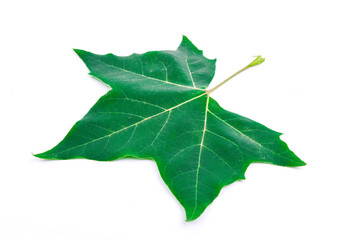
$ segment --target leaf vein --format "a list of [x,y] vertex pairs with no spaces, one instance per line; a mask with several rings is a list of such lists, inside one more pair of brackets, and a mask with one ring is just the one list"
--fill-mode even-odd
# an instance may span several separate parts
[[233,173],[237,174],[237,173],[233,167],[221,157],[214,151],[210,148],[205,145],[203,147],[207,149],[211,152],[221,160],[226,164],[224,165],[227,165],[233,172]]
[[204,127],[201,140],[199,154],[197,171],[196,175],[195,190],[195,198],[194,209],[191,218],[192,218],[197,208],[198,199],[197,201],[198,193],[199,175],[201,163],[201,158],[203,146],[206,130],[207,121],[207,117],[209,101],[209,96],[208,94],[207,99],[205,111],[204,126]]
[[189,86],[187,86],[171,82],[167,82],[160,79],[155,78],[141,74],[131,71],[125,69],[117,66],[115,65],[110,64],[97,59],[93,57],[90,58],[92,58],[96,61],[101,63],[109,67],[117,69],[131,74],[139,76],[152,80],[161,82],[165,84],[169,84],[185,88],[189,88],[198,90],[205,91],[204,89],[196,88],[197,87],[193,84],[194,85],[193,87]]
[[259,152],[261,148],[262,148],[273,153],[274,154],[291,161],[296,163],[298,162],[292,159],[282,155],[268,148],[257,142],[253,139],[243,133],[242,132],[231,125],[216,115],[209,110],[210,113],[224,123],[231,128],[237,132],[242,136],[246,138],[253,143],[259,146]]
[[58,152],[57,152],[53,154],[58,154],[64,152],[69,151],[76,148],[84,146],[88,144],[105,138],[121,132],[133,126],[135,126],[143,122],[158,116],[166,112],[179,107],[187,103],[192,101],[205,95],[207,93],[204,93],[200,95],[188,100],[170,108],[143,119],[143,120],[140,121],[123,128],[106,135],[92,140],[92,141],[87,142],[71,148]]
[[150,145],[154,145],[153,144],[157,139],[163,130],[165,126],[168,122],[171,114],[171,110],[170,110],[167,118],[160,130]]
[[189,72],[189,75],[192,82],[194,88],[196,88],[196,86],[193,78],[192,73],[190,69],[187,56],[187,51],[185,54],[185,60],[188,72]]

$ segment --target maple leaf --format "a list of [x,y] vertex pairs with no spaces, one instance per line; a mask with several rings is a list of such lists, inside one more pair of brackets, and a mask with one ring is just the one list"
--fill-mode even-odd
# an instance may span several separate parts
[[237,74],[264,61],[262,57],[257,57],[253,62],[211,90],[205,90],[213,78],[215,71],[215,60],[209,60],[184,36],[180,45],[176,51],[153,51],[142,54],[135,54],[125,57],[116,56],[112,54],[98,55],[86,51],[74,49],[89,69],[91,75],[100,80],[111,88],[70,131],[60,143],[50,150],[34,156],[47,159],[68,159],[81,158],[105,161],[128,157],[151,159],[155,160],[163,180],[185,209],[188,222],[198,218],[209,204],[216,198],[223,186],[245,178],[244,174],[250,163],[257,162],[271,163],[282,166],[299,166],[306,165],[279,138],[280,134],[254,121],[223,109],[209,94]]

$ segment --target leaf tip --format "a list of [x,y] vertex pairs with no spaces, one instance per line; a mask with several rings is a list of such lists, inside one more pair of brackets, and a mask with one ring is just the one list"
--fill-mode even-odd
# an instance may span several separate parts
[[182,40],[179,47],[178,46],[178,50],[193,51],[195,53],[202,54],[203,52],[196,47],[184,34],[182,37]]
[[190,41],[183,33],[182,35],[182,41]]
[[210,203],[203,205],[199,208],[199,206],[194,208],[190,207],[191,208],[185,207],[186,217],[186,222],[190,222],[195,220],[199,218],[205,210],[206,208]]
[[36,153],[30,153],[35,157],[40,158],[44,158],[45,157],[44,153],[40,153],[34,154]]
[[190,42],[189,38],[184,35],[182,35],[182,40],[180,44],[179,48],[182,47],[186,46],[190,44],[191,45],[193,45],[191,41]]
[[188,222],[191,222],[197,219],[199,217],[186,216],[186,220],[184,221]]
[[54,158],[51,154],[47,153],[50,151],[46,151],[46,152],[36,154],[32,153],[33,156],[39,158],[49,160],[53,160],[57,158]]
[[74,48],[73,50],[80,58],[82,54],[83,55],[85,52],[85,51],[80,49],[76,49]]
[[285,165],[283,166],[292,167],[301,167],[307,165],[307,164],[294,154],[294,156],[291,160],[290,162],[289,162]]
[[308,164],[303,161],[299,159],[298,167],[299,165],[299,167],[307,165]]

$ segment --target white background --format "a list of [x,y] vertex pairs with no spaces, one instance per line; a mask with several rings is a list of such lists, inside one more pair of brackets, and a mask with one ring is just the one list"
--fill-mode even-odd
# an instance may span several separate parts
[[[0,3],[0,30],[1,112],[0,137],[1,141],[0,166],[0,240],[82,240],[149,239],[321,239],[360,239],[360,196],[359,117],[360,46],[359,26],[360,18],[358,1],[275,0],[239,1],[135,1],[4,1]],[[100,54],[111,53],[125,55],[153,50],[177,49],[183,33],[209,58],[217,58],[217,70],[212,87],[251,61],[251,56],[262,54],[266,59],[265,63],[238,76],[212,94],[224,108],[248,117],[284,134],[282,138],[297,155],[309,165],[299,168],[287,168],[263,164],[252,164],[246,173],[247,180],[235,183],[225,188],[199,219],[193,222],[186,222],[183,209],[160,178],[155,163],[147,160],[123,160],[111,162],[100,162],[85,160],[49,161],[35,158],[31,154],[48,150],[61,140],[76,121],[81,118],[108,89],[87,75],[88,70],[71,48],[79,48]]]

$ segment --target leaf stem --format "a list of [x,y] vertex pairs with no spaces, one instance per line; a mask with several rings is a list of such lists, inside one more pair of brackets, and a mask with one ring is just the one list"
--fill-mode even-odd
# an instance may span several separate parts
[[226,79],[219,84],[212,88],[208,90],[206,90],[206,92],[208,95],[224,84],[237,75],[246,70],[252,67],[259,65],[265,61],[265,58],[260,57],[262,56],[257,56],[255,60],[253,60],[250,64],[236,72]]

